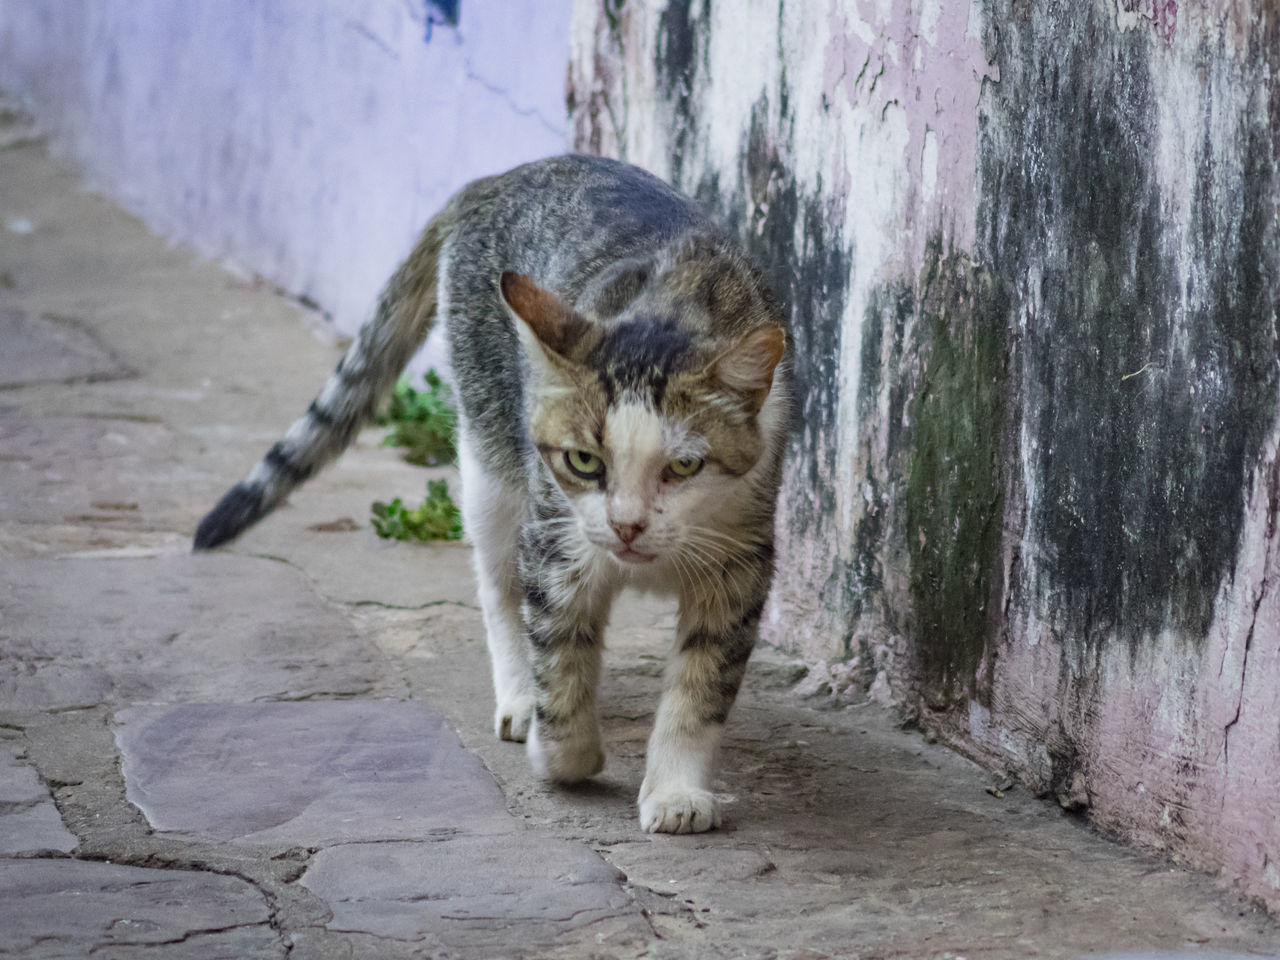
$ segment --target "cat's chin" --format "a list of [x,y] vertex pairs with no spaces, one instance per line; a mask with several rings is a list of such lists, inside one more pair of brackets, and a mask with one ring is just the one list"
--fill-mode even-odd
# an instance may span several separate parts
[[628,548],[623,548],[625,549],[612,551],[611,554],[615,559],[627,565],[642,565],[650,563],[657,559],[657,555],[646,553]]

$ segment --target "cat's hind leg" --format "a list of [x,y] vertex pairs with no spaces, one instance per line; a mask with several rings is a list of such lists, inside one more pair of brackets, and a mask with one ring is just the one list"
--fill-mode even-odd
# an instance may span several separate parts
[[521,614],[522,592],[516,566],[517,540],[528,497],[523,489],[512,487],[486,470],[467,442],[464,430],[459,440],[458,462],[462,478],[461,509],[465,530],[474,547],[473,557],[491,664],[495,697],[494,730],[499,739],[523,742],[528,736],[536,701],[534,682],[527,637]]

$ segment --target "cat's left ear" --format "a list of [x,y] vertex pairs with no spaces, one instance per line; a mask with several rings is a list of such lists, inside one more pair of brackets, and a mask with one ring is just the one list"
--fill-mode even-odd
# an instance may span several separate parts
[[589,330],[590,324],[554,294],[538,286],[527,276],[508,271],[500,276],[500,290],[503,301],[511,313],[518,334],[530,357],[544,357],[553,363],[557,360],[568,361]]
[[755,413],[760,411],[772,388],[774,374],[786,348],[786,333],[780,326],[768,325],[752,331],[741,338],[713,361],[710,368],[717,380],[732,389],[746,395]]

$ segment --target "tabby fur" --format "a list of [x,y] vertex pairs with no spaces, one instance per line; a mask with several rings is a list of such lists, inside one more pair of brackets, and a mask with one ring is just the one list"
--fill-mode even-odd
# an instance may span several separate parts
[[572,782],[595,775],[605,764],[596,706],[604,627],[616,592],[627,585],[675,593],[680,609],[639,793],[640,824],[648,831],[697,832],[719,825],[721,811],[711,788],[715,753],[753,647],[773,571],[773,522],[788,415],[784,315],[754,265],[700,207],[639,168],[599,158],[569,156],[529,164],[466,186],[431,220],[414,250],[386,286],[375,313],[306,412],[198,526],[196,549],[216,548],[262,517],[349,443],[439,318],[444,321],[459,405],[462,511],[474,558],[493,671],[496,735],[525,741],[532,766],[549,781]]

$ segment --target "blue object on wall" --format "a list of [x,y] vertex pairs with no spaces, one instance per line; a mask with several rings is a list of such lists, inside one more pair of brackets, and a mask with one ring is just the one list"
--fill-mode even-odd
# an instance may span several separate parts
[[427,43],[431,42],[433,27],[436,23],[446,26],[455,27],[459,24],[461,0],[426,0],[425,4],[426,20],[426,31],[424,39]]

